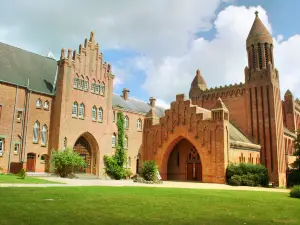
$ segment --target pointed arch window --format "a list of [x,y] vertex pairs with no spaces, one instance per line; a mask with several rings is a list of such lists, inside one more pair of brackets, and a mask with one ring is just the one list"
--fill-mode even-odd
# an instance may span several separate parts
[[78,114],[78,103],[76,102],[74,102],[72,106],[72,116],[76,116],[77,118]]
[[95,91],[96,82],[94,78],[92,81],[91,88],[91,92],[94,93]]
[[105,84],[103,81],[100,85],[100,93],[101,95],[105,95]]
[[34,124],[33,131],[33,141],[34,143],[38,143],[39,139],[40,124],[37,120]]
[[127,135],[124,139],[124,149],[128,149],[128,138]]
[[73,88],[77,89],[78,87],[78,83],[79,79],[77,75],[74,77],[73,84]]
[[93,121],[97,120],[97,110],[96,106],[93,106],[92,109],[92,120],[95,120]]
[[41,98],[40,100],[39,98],[36,102],[36,108],[41,108],[42,104]]
[[98,121],[102,122],[103,120],[103,109],[100,107],[98,110]]
[[124,119],[124,127],[125,129],[129,129],[129,120],[128,116],[125,116]]
[[100,87],[99,80],[97,84],[95,84],[95,92],[96,94],[100,94]]
[[131,168],[131,157],[128,157],[128,164],[127,162],[128,168]]
[[46,125],[43,125],[42,130],[42,134],[41,132],[42,136],[41,134],[42,140],[42,145],[44,145],[44,147],[47,143],[47,136],[48,130]]
[[88,91],[89,87],[89,82],[88,78],[85,78],[84,81],[84,91]]
[[85,105],[82,103],[81,102],[79,109],[79,113],[78,114],[80,118],[84,118],[85,112]]
[[116,147],[116,135],[115,132],[112,136],[112,147]]
[[137,130],[140,131],[142,130],[142,123],[141,119],[138,119],[137,122]]
[[115,121],[115,115],[116,115],[114,110],[113,113],[113,124]]
[[49,101],[45,101],[44,104],[44,109],[47,110],[49,109]]

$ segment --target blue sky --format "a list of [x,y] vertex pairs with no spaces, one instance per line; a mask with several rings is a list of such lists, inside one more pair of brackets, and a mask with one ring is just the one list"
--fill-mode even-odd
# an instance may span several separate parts
[[209,87],[213,87],[238,82],[244,82],[244,68],[247,64],[245,45],[246,38],[254,19],[254,11],[258,9],[261,20],[271,30],[274,38],[275,54],[275,62],[280,74],[282,94],[288,87],[296,97],[300,97],[299,87],[300,83],[300,27],[298,23],[300,16],[298,10],[300,6],[300,0],[189,0],[184,2],[180,0],[157,0],[149,1],[129,0],[125,2],[116,0],[106,1],[99,1],[91,0],[89,4],[79,0],[66,0],[62,3],[58,0],[46,0],[41,2],[33,0],[14,0],[1,3],[3,9],[0,18],[0,41],[40,54],[45,55],[49,48],[58,58],[61,48],[68,48],[77,49],[79,45],[84,42],[84,38],[89,36],[91,30],[95,31],[96,41],[100,44],[105,60],[112,64],[113,71],[116,77],[114,92],[120,93],[125,87],[130,89],[130,96],[146,101],[152,96],[157,97],[159,103],[165,106],[175,99],[175,95],[179,93],[188,94],[189,88],[196,71],[199,68]]

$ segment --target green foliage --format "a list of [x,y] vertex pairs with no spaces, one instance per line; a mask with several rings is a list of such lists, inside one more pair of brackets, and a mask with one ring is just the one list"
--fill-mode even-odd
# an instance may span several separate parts
[[158,169],[155,161],[153,160],[151,161],[146,161],[144,162],[142,167],[141,170],[141,176],[147,181],[157,181],[157,177]]
[[78,153],[74,152],[71,148],[68,148],[64,150],[53,150],[52,152],[51,163],[53,164],[54,168],[54,172],[58,174],[61,177],[71,177],[72,174],[75,169],[85,168],[86,164],[84,160]]
[[126,153],[124,147],[124,140],[125,136],[124,125],[124,116],[123,112],[118,112],[117,115],[117,122],[118,134],[116,150],[114,155],[113,156],[109,156],[105,155],[104,157],[105,169],[106,173],[112,178],[117,180],[125,178],[127,174],[125,169],[124,166],[126,162],[127,156],[126,158]]
[[125,174],[123,175],[127,178],[130,178],[133,174],[130,169],[125,169]]
[[294,156],[296,156],[296,159],[292,166],[293,166],[293,168],[299,171],[300,171],[300,130],[298,130],[297,133],[297,137],[295,139],[295,149]]
[[290,196],[294,198],[300,198],[300,185],[295,185],[297,186],[294,186],[290,192]]
[[232,185],[236,185],[238,184],[244,186],[263,186],[267,187],[269,184],[268,170],[262,165],[258,164],[257,165],[253,164],[247,164],[241,163],[243,164],[231,164],[227,167],[226,172],[226,177],[228,184]]
[[23,167],[19,172],[18,175],[20,178],[21,179],[25,179],[27,174],[26,175],[26,171]]
[[293,187],[295,185],[300,185],[300,171],[298,170],[290,170],[292,171],[288,172],[287,177],[287,186],[289,187]]

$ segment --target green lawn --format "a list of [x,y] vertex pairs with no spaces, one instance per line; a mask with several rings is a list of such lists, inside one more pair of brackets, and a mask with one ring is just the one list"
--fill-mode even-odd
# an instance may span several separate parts
[[20,179],[18,176],[14,175],[8,175],[0,174],[0,183],[6,183],[13,184],[17,183],[30,184],[43,184],[54,183],[58,183],[56,182],[48,181],[43,179],[31,177],[27,177],[24,179]]
[[0,207],[1,211],[0,224],[28,224],[32,225],[65,224],[110,224],[114,225],[125,224],[131,224],[135,225],[142,224],[220,224],[232,225],[233,224],[260,224],[300,224],[300,199],[294,199],[289,197],[288,193],[255,192],[247,191],[230,191],[191,189],[151,188],[143,187],[49,187],[47,188],[0,188]]

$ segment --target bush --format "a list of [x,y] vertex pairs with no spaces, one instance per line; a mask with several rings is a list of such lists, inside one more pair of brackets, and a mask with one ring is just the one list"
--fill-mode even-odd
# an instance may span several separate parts
[[124,167],[119,165],[115,159],[114,157],[110,157],[106,155],[104,157],[105,170],[108,176],[109,176],[113,179],[119,180],[124,178],[125,176],[125,171]]
[[157,178],[158,169],[155,161],[153,160],[151,161],[146,161],[144,162],[142,167],[141,170],[141,174],[143,178],[147,181],[155,181],[159,178]]
[[300,185],[295,185],[297,186],[294,186],[290,192],[290,196],[294,198],[300,198]]
[[128,169],[125,169],[125,173],[124,174],[125,178],[131,178],[131,177],[133,174],[130,169],[126,168]]
[[26,175],[26,171],[23,167],[19,172],[18,175],[20,178],[21,179],[25,179],[27,174]]
[[[231,185],[238,184],[240,180],[240,185],[247,186],[262,186],[267,187],[269,184],[269,180],[268,171],[263,165],[257,164],[247,164],[241,163],[243,164],[231,164],[227,167],[226,171],[226,175],[227,183]],[[231,180],[235,174],[241,178],[234,177],[233,181],[231,181]],[[233,182],[234,184],[231,183]]]
[[291,170],[293,171],[288,172],[287,177],[287,185],[288,187],[292,187],[296,185],[300,185],[300,171],[296,170]]
[[75,169],[79,169],[87,167],[86,166],[86,164],[84,160],[80,155],[69,148],[68,148],[64,150],[53,150],[52,152],[51,163],[53,163],[54,168],[54,172],[58,174],[61,177],[71,177],[72,174]]
[[237,175],[233,175],[228,181],[228,184],[234,186],[241,186],[242,182],[242,180],[241,176]]

